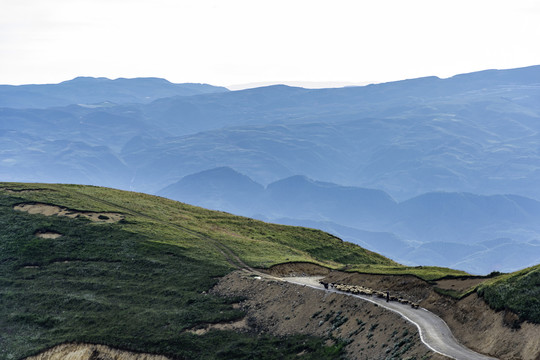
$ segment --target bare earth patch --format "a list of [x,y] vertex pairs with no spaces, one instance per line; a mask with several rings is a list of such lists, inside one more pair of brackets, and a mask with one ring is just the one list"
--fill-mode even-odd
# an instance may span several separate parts
[[118,350],[104,345],[82,344],[61,344],[37,355],[26,358],[26,360],[106,360],[169,360],[169,358],[164,356]]
[[246,318],[233,322],[225,323],[208,324],[198,328],[188,330],[186,331],[197,335],[202,335],[212,330],[226,330],[243,331],[247,331],[251,330],[250,326],[249,326]]
[[43,191],[45,190],[41,189],[20,189],[0,188],[0,191],[3,191],[12,194],[33,193]]
[[451,298],[439,295],[433,292],[425,301],[421,302],[422,306],[440,316],[448,325],[457,339],[466,346],[476,351],[490,354],[502,360],[520,359],[525,360],[540,360],[540,325],[527,322],[522,323],[518,329],[512,328],[508,322],[508,318],[517,317],[514,313],[502,311],[496,312],[489,308],[483,299],[474,293],[458,301]]
[[313,276],[320,275],[326,275],[330,273],[330,269],[310,263],[300,262],[294,262],[288,263],[275,265],[267,269],[261,270],[260,271],[271,275],[280,277],[287,276],[305,276],[309,275]]
[[76,218],[83,217],[95,222],[108,223],[114,223],[124,219],[124,215],[119,213],[103,212],[94,212],[74,210],[54,205],[39,203],[26,203],[24,204],[19,204],[14,206],[14,210],[26,212],[32,214],[39,214],[47,216],[63,216],[71,218]]
[[486,281],[486,278],[465,278],[461,279],[446,279],[440,280],[436,282],[435,286],[441,289],[450,290],[454,290],[459,292],[463,292],[482,283],[482,282]]
[[399,275],[401,276],[372,274],[350,273],[334,271],[327,275],[324,280],[331,283],[338,283],[363,286],[376,290],[384,292],[388,291],[391,295],[408,299],[414,302],[419,302],[428,297],[433,290],[430,284],[412,275]]
[[48,231],[39,231],[34,234],[36,237],[48,239],[55,239],[62,236],[62,234],[56,232]]

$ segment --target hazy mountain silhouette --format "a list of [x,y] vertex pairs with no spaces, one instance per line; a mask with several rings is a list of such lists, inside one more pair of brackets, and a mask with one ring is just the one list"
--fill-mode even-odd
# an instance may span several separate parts
[[156,194],[170,198],[182,198],[185,202],[195,204],[209,209],[213,209],[236,213],[254,212],[258,205],[258,201],[261,201],[264,190],[263,186],[255,182],[248,177],[239,173],[228,167],[220,167],[184,177],[184,178],[177,182],[168,186]]
[[447,193],[440,192],[424,194],[399,204],[399,225],[392,227],[393,230],[402,229],[401,233],[421,241],[439,240],[466,243],[483,241],[507,235],[505,229],[512,229],[513,237],[523,241],[529,239],[528,231],[540,234],[540,202],[519,196],[511,195],[500,195],[484,196],[465,193]]
[[156,78],[137,78],[131,79],[121,78],[113,80],[106,78],[78,77],[74,79],[57,84],[22,85],[18,86],[0,85],[0,107],[23,108],[44,108],[56,106],[64,106],[72,104],[97,104],[105,102],[122,103],[147,103],[160,98],[175,96],[185,96],[217,92],[229,91],[225,88],[213,86],[206,84],[174,84],[164,79]]
[[[211,94],[187,98],[173,98],[161,99],[145,107],[144,111],[148,117],[153,119],[162,126],[170,128],[177,136],[224,127],[268,124],[331,123],[369,118],[406,118],[436,114],[469,116],[484,112],[538,115],[536,97],[540,80],[540,65],[526,68],[506,70],[493,70],[455,76],[447,79],[430,77],[356,87],[321,89],[308,89],[277,85],[231,92]],[[533,113],[529,111],[531,107],[535,109]]]
[[[395,202],[388,194],[379,190],[340,186],[336,184],[314,181],[304,176],[293,176],[270,184],[265,188],[230,168],[217,168],[188,176],[157,193],[167,197],[192,204],[285,224],[315,227],[334,234],[346,240],[354,242],[371,250],[384,253],[401,262],[413,265],[423,264],[458,267],[478,273],[486,273],[496,269],[507,271],[517,268],[527,259],[527,264],[532,264],[540,249],[532,240],[540,237],[540,202],[515,195],[483,196],[465,193],[428,193],[400,203]],[[530,254],[525,258],[497,255],[500,261],[479,262],[473,259],[481,259],[500,250],[516,249],[529,248]]]
[[364,229],[378,229],[386,223],[385,219],[393,218],[396,207],[395,201],[385,192],[378,190],[350,187],[345,187],[330,183],[314,181],[304,176],[294,176],[269,184],[266,189],[266,195],[267,201],[263,203],[270,211],[264,211],[274,218],[284,217],[300,219],[307,219],[328,221]]

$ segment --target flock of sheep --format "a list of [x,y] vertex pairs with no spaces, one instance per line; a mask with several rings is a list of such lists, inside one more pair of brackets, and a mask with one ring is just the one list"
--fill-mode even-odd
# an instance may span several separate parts
[[388,292],[384,292],[372,289],[357,285],[337,284],[333,283],[329,283],[322,281],[319,282],[327,289],[331,287],[337,290],[354,294],[366,295],[370,295],[376,296],[380,298],[386,299],[387,302],[392,301],[397,301],[403,304],[410,304],[412,308],[417,309],[419,308],[419,304],[407,300],[400,297],[392,296]]

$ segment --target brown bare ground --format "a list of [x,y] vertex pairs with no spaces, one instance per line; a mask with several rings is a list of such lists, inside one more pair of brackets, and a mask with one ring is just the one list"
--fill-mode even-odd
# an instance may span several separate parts
[[281,264],[273,266],[268,269],[260,269],[260,271],[264,272],[270,275],[281,277],[286,276],[306,276],[327,275],[330,273],[330,269],[311,263],[299,262],[295,262],[293,263]]
[[450,290],[454,290],[458,292],[463,292],[468,290],[473,287],[475,287],[479,285],[487,279],[485,278],[459,278],[457,279],[443,279],[436,282],[435,286],[441,289]]
[[26,203],[24,204],[19,204],[14,206],[14,210],[26,212],[32,214],[39,214],[47,216],[63,216],[73,218],[84,217],[94,222],[111,223],[117,222],[125,218],[124,214],[107,212],[94,212],[74,210],[54,205],[39,203]]
[[27,360],[168,360],[170,359],[164,356],[118,350],[104,345],[82,344],[63,344],[52,348],[35,356],[28,357]]
[[[251,276],[243,272],[238,271],[225,276],[211,292],[232,297],[241,296],[248,299],[241,303],[241,307],[246,313],[246,321],[251,332],[266,333],[282,336],[293,334],[306,334],[326,338],[329,344],[336,338],[349,342],[345,349],[350,359],[367,359],[371,360],[384,359],[391,355],[401,359],[415,358],[447,359],[442,356],[434,353],[422,344],[415,327],[398,315],[371,303],[347,295],[325,292],[309,287],[272,279]],[[296,266],[294,271],[299,271]],[[302,266],[301,271],[306,270]]]
[[392,296],[402,297],[417,303],[426,298],[433,291],[431,285],[415,276],[407,275],[394,276],[390,275],[377,275],[332,271],[324,280],[331,283],[339,283],[353,285],[361,285],[378,291],[389,292]]
[[515,314],[502,311],[496,312],[489,308],[483,299],[474,293],[458,301],[451,298],[433,293],[420,304],[427,309],[439,315],[449,326],[458,340],[468,347],[476,351],[489,354],[503,360],[511,359],[540,360],[540,325],[527,322],[522,323],[519,329],[513,329],[507,318],[518,318]]

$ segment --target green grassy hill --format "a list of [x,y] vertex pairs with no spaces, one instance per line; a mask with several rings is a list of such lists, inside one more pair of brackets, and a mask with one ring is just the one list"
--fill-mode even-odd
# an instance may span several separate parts
[[[184,331],[199,324],[223,322],[242,318],[243,314],[231,305],[239,299],[223,299],[207,293],[222,276],[237,268],[266,267],[279,263],[293,261],[308,261],[334,268],[366,264],[396,266],[391,260],[317,230],[271,224],[195,207],[153,196],[90,186],[0,183],[0,359],[19,359],[60,343],[77,341],[103,344],[127,350],[165,354],[177,358],[202,359],[288,359],[303,351],[306,359],[333,359],[341,356],[341,344],[326,346],[323,339],[304,336],[281,338],[236,333],[231,331],[212,331],[200,336]],[[13,209],[19,204],[46,204],[59,206],[64,213],[91,212],[101,221],[111,219],[104,212],[122,214],[123,220],[112,223],[90,221],[82,214],[77,218],[31,214]],[[57,238],[36,236],[47,233],[61,235]]]
[[510,310],[519,316],[520,321],[526,320],[535,323],[540,324],[540,265],[536,265],[513,273],[502,275],[481,285],[478,290],[478,294],[483,297],[488,304],[495,310]]
[[[221,277],[236,269],[265,268],[281,263],[297,261],[317,263],[331,268],[372,273],[411,274],[430,280],[450,275],[459,276],[463,272],[431,267],[404,267],[384,257],[320,231],[306,228],[270,224],[221,212],[212,211],[149,195],[89,186],[69,185],[0,183],[0,360],[17,360],[64,342],[81,342],[102,344],[126,350],[163,354],[179,359],[290,359],[302,352],[304,359],[337,359],[343,355],[343,342],[330,346],[323,339],[301,335],[284,338],[227,331],[211,331],[199,336],[185,330],[198,326],[240,319],[245,315],[232,305],[240,299],[226,299],[207,293]],[[538,267],[497,278],[481,287],[481,293],[494,308],[508,308],[526,319],[538,320]],[[21,205],[54,209],[72,217],[34,214],[18,210]],[[510,296],[517,290],[521,296]],[[117,214],[121,220],[112,221]]]

